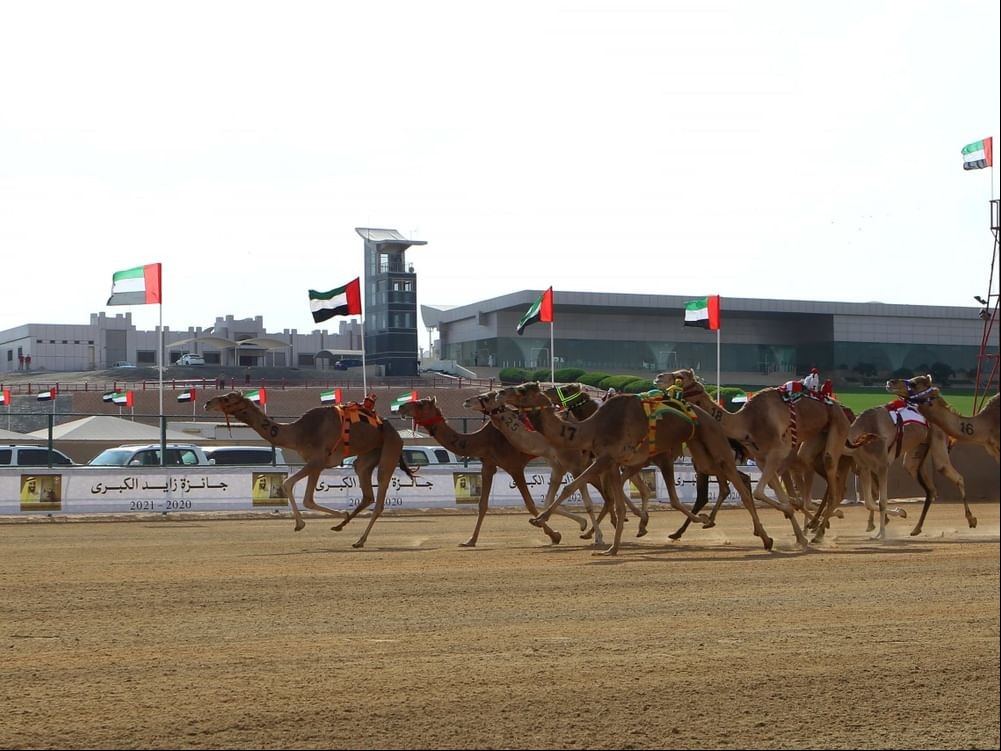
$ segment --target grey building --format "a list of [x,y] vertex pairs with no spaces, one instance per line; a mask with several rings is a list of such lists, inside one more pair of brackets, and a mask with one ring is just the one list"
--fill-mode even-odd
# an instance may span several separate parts
[[[721,300],[720,367],[723,382],[773,383],[781,377],[803,375],[814,365],[830,376],[865,371],[879,377],[901,370],[918,371],[940,361],[950,366],[962,377],[974,377],[984,330],[979,308],[735,298]],[[717,365],[717,332],[683,325],[685,303],[701,295],[679,296],[554,291],[553,337],[556,366],[603,370],[658,371],[688,366],[714,376]],[[425,325],[438,331],[439,358],[466,365],[494,363],[499,367],[549,368],[550,326],[544,322],[530,325],[520,337],[515,333],[518,320],[540,296],[541,290],[522,291],[453,308],[421,307]]]

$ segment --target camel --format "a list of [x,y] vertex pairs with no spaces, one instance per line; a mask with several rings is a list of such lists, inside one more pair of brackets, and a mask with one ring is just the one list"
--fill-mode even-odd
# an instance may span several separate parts
[[[681,369],[660,374],[654,379],[657,386],[672,384],[680,378],[687,400],[704,408],[722,427],[727,437],[734,439],[744,446],[761,470],[761,475],[753,491],[753,497],[778,509],[791,519],[794,511],[793,503],[779,479],[783,472],[799,461],[800,484],[805,484],[806,471],[802,467],[812,467],[814,456],[818,454],[822,456],[827,489],[825,501],[807,526],[816,531],[814,541],[822,540],[830,518],[841,499],[839,495],[846,479],[841,459],[873,436],[864,436],[855,445],[846,443],[851,424],[841,406],[806,397],[802,398],[792,407],[783,400],[778,388],[764,388],[737,411],[732,413],[722,409],[705,391],[704,387],[691,369]],[[773,500],[765,491],[769,486],[777,493]],[[804,514],[808,508],[804,498]]]
[[[309,410],[294,423],[286,424],[273,421],[255,404],[238,392],[232,392],[207,400],[204,410],[220,412],[228,418],[232,416],[254,429],[264,440],[278,447],[294,449],[305,461],[304,467],[287,478],[282,487],[291,507],[295,522],[295,532],[303,529],[305,524],[294,497],[293,488],[304,476],[308,480],[303,496],[304,508],[344,517],[332,530],[339,531],[360,512],[376,501],[371,516],[363,533],[352,547],[363,547],[376,520],[381,514],[394,469],[398,466],[410,476],[415,475],[402,458],[403,442],[395,428],[385,421],[374,421],[357,412],[361,419],[353,420],[349,411],[353,406],[318,407]],[[314,499],[315,488],[323,470],[340,465],[346,456],[356,456],[354,467],[362,494],[362,501],[348,514],[317,504]],[[372,473],[378,467],[378,494],[374,497],[372,485]]]
[[[877,438],[855,452],[854,457],[861,482],[863,500],[870,513],[870,531],[872,527],[872,512],[878,510],[880,518],[878,539],[884,539],[888,496],[887,482],[888,470],[897,458],[901,459],[904,468],[921,486],[925,492],[925,501],[919,518],[910,535],[920,535],[928,511],[937,494],[932,473],[934,467],[957,486],[964,504],[967,520],[971,528],[976,526],[977,521],[965,499],[965,480],[950,462],[946,435],[942,429],[915,419],[908,420],[898,409],[891,413],[892,401],[889,405],[872,407],[862,412],[853,423],[849,433],[849,440],[865,433],[876,434]],[[879,503],[875,507],[873,483],[878,487]]]
[[[576,477],[588,466],[591,457],[586,452],[556,449],[535,429],[526,426],[518,412],[498,403],[496,391],[489,391],[467,399],[463,403],[464,408],[479,412],[487,417],[494,426],[519,452],[534,457],[543,457],[551,467],[550,482],[543,505],[547,506],[555,498],[564,477],[568,472]],[[595,516],[591,499],[586,486],[581,488],[582,500],[592,527],[581,535],[582,539],[594,538],[594,545],[603,545],[602,535]]]
[[[462,456],[476,457],[482,462],[481,476],[482,480],[477,519],[472,535],[460,547],[475,547],[488,506],[488,501],[494,475],[499,467],[510,475],[523,498],[526,507],[533,518],[538,512],[528,488],[523,469],[534,456],[519,451],[491,422],[472,433],[459,433],[449,426],[437,405],[435,396],[431,396],[402,404],[399,410],[400,416],[412,419],[416,424],[427,429],[433,438],[444,447]],[[544,525],[543,530],[554,544],[558,544],[562,537],[560,532]],[[587,526],[583,519],[573,514],[564,514],[577,521],[583,531]]]
[[[544,392],[555,403],[567,410],[569,415],[579,420],[585,419],[596,411],[600,403],[588,395],[581,384],[577,383],[550,386]],[[648,516],[647,511],[651,491],[641,477],[635,476],[632,480],[641,494],[642,500],[638,537],[645,535]],[[717,476],[719,492],[713,508],[702,527],[709,528],[715,526],[715,519],[723,503],[729,495],[729,483]],[[697,473],[697,498],[691,509],[693,514],[698,514],[708,502],[708,476]],[[686,517],[676,531],[668,535],[669,539],[680,540],[692,520]],[[672,482],[667,489],[677,502],[675,486]],[[750,486],[750,477],[738,471],[742,479]],[[599,517],[599,521],[607,511],[607,501]]]
[[[697,469],[707,474],[723,474],[737,489],[753,520],[754,532],[762,541],[766,549],[771,549],[773,542],[761,525],[748,487],[741,482],[722,430],[708,415],[696,407],[694,421],[673,408],[651,423],[640,397],[622,394],[613,396],[603,403],[592,416],[582,421],[568,421],[557,415],[555,406],[536,381],[502,389],[498,394],[499,401],[520,408],[538,408],[541,433],[556,446],[590,451],[595,457],[590,466],[561,492],[555,501],[532,522],[542,524],[558,505],[592,477],[601,478],[603,488],[613,496],[616,523],[614,541],[609,548],[596,554],[616,555],[620,547],[625,508],[623,482],[632,472],[652,461],[661,471],[669,485],[674,482],[672,459],[679,452],[682,443],[687,443]],[[705,522],[708,518],[695,516],[680,503],[678,510],[694,521]]]
[[929,421],[943,429],[947,435],[957,441],[977,444],[1001,464],[1001,395],[997,394],[973,417],[963,416],[956,412],[942,396],[939,388],[934,386],[931,374],[907,379],[891,379],[886,382],[886,390],[899,396],[917,408]]

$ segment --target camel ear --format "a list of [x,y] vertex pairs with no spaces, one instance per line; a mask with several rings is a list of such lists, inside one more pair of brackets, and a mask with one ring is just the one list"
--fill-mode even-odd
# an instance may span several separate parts
[[436,396],[432,395],[429,399],[430,399],[430,404],[432,405],[436,405]]

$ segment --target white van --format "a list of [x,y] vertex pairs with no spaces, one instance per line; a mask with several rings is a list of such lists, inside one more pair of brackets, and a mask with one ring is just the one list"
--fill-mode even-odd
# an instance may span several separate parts
[[13,466],[45,467],[52,466],[71,466],[75,464],[73,460],[62,452],[55,449],[50,450],[45,446],[8,444],[0,446],[0,467]]
[[221,446],[207,445],[202,447],[205,454],[211,462],[218,466],[247,465],[283,465],[287,463],[283,450],[277,447],[246,445],[231,445]]

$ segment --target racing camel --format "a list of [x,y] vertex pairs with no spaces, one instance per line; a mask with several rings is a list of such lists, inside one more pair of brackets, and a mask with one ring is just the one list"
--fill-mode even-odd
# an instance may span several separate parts
[[975,443],[982,446],[996,461],[1001,462],[1001,395],[995,395],[976,415],[969,417],[961,415],[952,408],[942,396],[939,388],[934,385],[930,374],[907,379],[893,379],[886,382],[886,391],[896,394],[917,408],[929,421],[943,429],[947,435],[959,442]]
[[[957,486],[964,504],[967,521],[972,529],[978,523],[966,501],[965,480],[950,461],[947,437],[942,429],[909,410],[903,402],[892,402],[886,405],[872,407],[862,412],[853,423],[849,433],[849,441],[863,434],[874,434],[878,437],[855,452],[854,457],[861,483],[863,501],[870,512],[870,531],[873,527],[871,519],[873,511],[878,511],[880,518],[878,539],[885,538],[888,492],[888,470],[899,457],[904,468],[921,486],[925,493],[925,499],[919,519],[910,534],[914,536],[920,534],[929,508],[938,495],[933,476],[933,469],[938,471]],[[877,508],[874,501],[874,483],[877,487],[879,499]]]
[[[399,409],[399,415],[412,419],[417,425],[425,428],[443,447],[461,456],[475,457],[482,462],[481,476],[482,480],[477,519],[472,536],[460,546],[475,547],[488,506],[488,501],[494,475],[499,467],[510,475],[523,498],[526,508],[534,517],[538,512],[528,488],[523,469],[533,457],[516,449],[493,424],[489,422],[473,433],[461,433],[450,427],[437,405],[435,396],[430,396],[402,404]],[[555,545],[563,538],[560,532],[544,525],[544,531]],[[563,514],[578,523],[583,532],[588,526],[581,517],[567,513]]]
[[[595,459],[532,523],[542,524],[560,503],[593,477],[601,479],[603,488],[613,496],[616,523],[614,542],[600,555],[615,555],[619,550],[625,511],[624,480],[636,470],[651,462],[658,466],[668,484],[674,483],[672,458],[680,452],[682,443],[687,443],[697,470],[706,474],[722,475],[736,487],[753,520],[754,534],[760,537],[766,549],[771,549],[773,542],[761,525],[748,487],[742,483],[726,439],[718,425],[703,411],[694,406],[694,420],[674,409],[667,409],[654,420],[649,417],[643,401],[639,396],[618,394],[603,402],[594,414],[580,422],[565,420],[556,414],[556,408],[537,382],[529,382],[519,386],[502,389],[498,394],[499,401],[522,409],[538,407],[541,433],[555,446],[590,451]],[[682,503],[679,510],[688,518],[701,523],[708,521],[706,517],[693,515]],[[796,527],[799,540],[803,533]]]
[[[815,454],[821,455],[827,487],[824,504],[807,526],[816,530],[814,541],[822,540],[832,514],[839,504],[847,473],[842,457],[872,439],[872,435],[861,436],[858,443],[846,443],[851,423],[841,406],[806,397],[799,399],[793,408],[784,401],[778,388],[764,388],[736,412],[731,413],[718,406],[706,392],[702,384],[690,368],[658,374],[655,380],[656,385],[671,384],[680,379],[686,399],[703,407],[722,427],[727,437],[738,441],[759,466],[761,475],[753,491],[753,497],[780,510],[790,519],[794,513],[793,503],[780,481],[780,475],[791,468],[805,478],[803,468],[813,467]],[[769,487],[774,488],[777,497],[773,500],[764,490]],[[808,512],[804,493],[803,510]]]
[[[295,450],[305,461],[304,467],[287,478],[282,487],[291,507],[295,522],[295,531],[303,530],[305,523],[294,498],[293,487],[304,477],[308,479],[302,501],[305,508],[345,518],[333,530],[339,531],[360,512],[375,502],[371,517],[361,537],[353,545],[354,549],[363,547],[374,523],[381,513],[394,470],[398,466],[410,476],[415,475],[402,459],[403,441],[393,426],[355,405],[339,405],[311,409],[293,423],[280,423],[271,419],[254,403],[236,391],[207,400],[205,410],[220,412],[229,420],[231,416],[248,425],[265,440],[275,446]],[[362,501],[348,514],[315,503],[314,493],[320,475],[325,469],[338,466],[346,456],[356,456],[354,467],[362,494]],[[377,467],[378,495],[373,497],[372,474]]]

